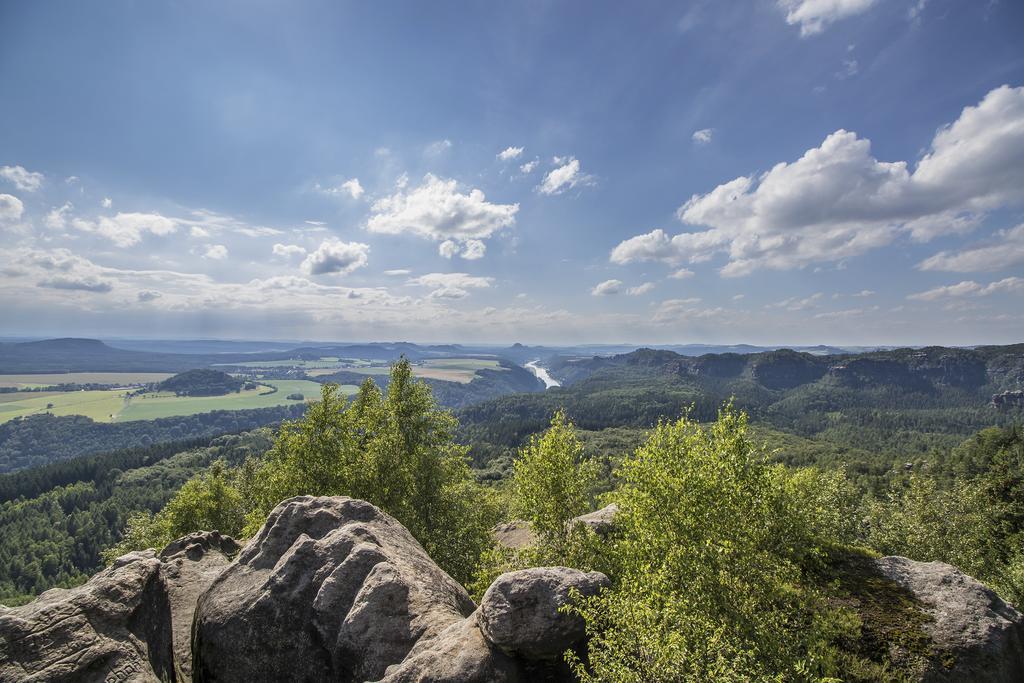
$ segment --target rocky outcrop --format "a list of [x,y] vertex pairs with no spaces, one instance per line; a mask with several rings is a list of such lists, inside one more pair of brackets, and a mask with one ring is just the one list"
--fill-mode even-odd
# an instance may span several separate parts
[[923,677],[925,681],[970,681],[982,683],[1008,683],[1024,680],[1024,617],[989,589],[952,566],[941,562],[918,562],[902,557],[885,557],[874,561],[880,573],[911,593],[920,602],[930,619],[922,627],[931,640],[933,654]]
[[1011,391],[1005,391],[998,394],[994,394],[991,398],[991,405],[997,409],[1001,410],[1024,409],[1024,390],[1015,390]]
[[226,568],[241,546],[233,539],[214,531],[192,533],[169,544],[159,555],[161,561],[160,574],[166,590],[171,611],[173,655],[176,678],[178,683],[192,681],[191,628],[198,598]]
[[[512,549],[519,549],[533,544],[537,541],[537,537],[532,530],[528,521],[520,520],[514,520],[497,525],[492,531],[496,543],[500,546]],[[619,509],[618,504],[612,503],[596,511],[576,517],[569,521],[569,526],[583,526],[602,536],[609,534],[614,528],[614,519]]]
[[421,546],[399,522],[367,502],[343,497],[300,497],[285,500],[271,513],[265,525],[198,601],[193,632],[194,677],[198,681],[292,680],[299,671],[306,680],[362,681],[380,679],[389,665],[401,662],[421,639],[432,639],[473,612],[475,606],[464,589],[433,563]]
[[572,520],[572,524],[577,525],[583,525],[601,536],[609,534],[614,528],[614,521],[620,507],[614,503],[612,503],[596,511],[579,516]]
[[84,681],[174,681],[171,606],[160,574],[162,563],[151,550],[125,555],[81,586],[69,590],[51,589],[26,606],[0,610],[0,682]]

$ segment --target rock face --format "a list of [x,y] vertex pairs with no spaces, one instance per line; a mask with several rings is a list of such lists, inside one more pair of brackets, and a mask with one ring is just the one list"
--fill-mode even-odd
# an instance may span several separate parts
[[588,573],[564,567],[546,567],[509,572],[498,577],[485,593],[478,611],[478,625],[485,638],[507,654],[532,660],[557,659],[566,650],[581,642],[585,636],[585,624],[580,616],[559,612],[559,608],[569,604],[571,591],[576,590],[584,597],[592,596],[611,583],[606,576],[597,572]]
[[171,543],[158,555],[162,562],[160,573],[167,592],[171,612],[173,655],[176,678],[178,683],[192,681],[191,628],[198,598],[227,567],[231,558],[238,553],[241,546],[233,539],[215,532],[195,532]]
[[0,610],[0,681],[173,681],[172,618],[168,596],[160,576],[161,562],[151,550],[124,555],[83,585],[70,590],[52,589],[24,607]]
[[474,604],[464,589],[433,563],[416,540],[401,524],[369,503],[348,498],[300,496],[283,502],[271,513],[265,526],[199,599],[193,630],[194,680],[199,681],[288,680],[300,673],[304,680],[362,681],[380,679],[389,665],[402,661],[419,640],[433,638],[474,611]]
[[611,532],[614,528],[614,520],[619,510],[619,505],[612,503],[602,508],[593,512],[574,518],[572,523],[584,525],[599,535],[605,535]]
[[937,562],[916,562],[903,557],[885,557],[875,561],[882,574],[909,591],[921,602],[932,619],[924,628],[932,640],[937,654],[923,677],[927,681],[971,681],[988,683],[1024,681],[1024,617],[989,589],[949,564]]

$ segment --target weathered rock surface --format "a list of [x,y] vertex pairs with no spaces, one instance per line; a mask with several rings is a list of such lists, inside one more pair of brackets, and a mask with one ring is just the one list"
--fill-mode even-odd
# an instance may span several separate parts
[[508,654],[532,660],[557,659],[563,652],[584,639],[585,627],[582,618],[576,615],[559,612],[559,608],[570,603],[570,592],[576,590],[584,597],[595,595],[600,589],[609,585],[608,577],[598,572],[587,573],[564,567],[545,567],[509,572],[498,577],[482,597],[477,620],[481,631],[486,639]]
[[174,681],[170,603],[160,574],[161,563],[150,550],[125,555],[81,586],[67,590],[53,588],[25,606],[0,610],[0,682],[80,681]]
[[[492,532],[495,540],[499,545],[513,549],[519,549],[533,544],[537,541],[537,537],[532,530],[528,521],[520,520],[514,520],[495,526]],[[569,521],[569,526],[582,525],[601,535],[606,535],[614,529],[614,519],[619,509],[617,504],[612,503],[596,511],[576,517]]]
[[214,531],[192,533],[173,542],[163,549],[159,556],[163,563],[160,568],[161,578],[165,584],[171,611],[175,677],[179,683],[192,681],[191,627],[198,598],[226,568],[241,546],[233,539]]
[[572,523],[583,525],[600,535],[604,535],[610,533],[614,527],[614,520],[619,510],[619,505],[612,503],[596,511],[574,518]]
[[381,679],[389,665],[401,662],[420,639],[433,638],[473,612],[475,606],[464,589],[438,567],[402,525],[367,502],[341,497],[301,497],[285,500],[270,515],[264,527],[199,599],[193,630],[194,679],[198,681],[308,680],[360,681]]
[[922,603],[932,620],[922,627],[932,640],[936,655],[924,675],[925,681],[972,681],[988,683],[1024,681],[1024,617],[989,589],[951,565],[939,562],[917,562],[906,558],[893,556],[876,560],[876,566],[883,575],[909,591]]

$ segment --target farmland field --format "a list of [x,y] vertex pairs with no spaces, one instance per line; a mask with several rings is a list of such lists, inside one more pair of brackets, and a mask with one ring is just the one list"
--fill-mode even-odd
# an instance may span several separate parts
[[[321,386],[315,382],[303,380],[269,380],[264,383],[277,388],[276,392],[263,385],[254,390],[213,397],[196,397],[178,396],[168,393],[145,394],[128,398],[125,391],[32,392],[8,394],[0,394],[0,423],[18,417],[49,412],[59,416],[68,415],[84,415],[100,422],[120,422],[189,415],[217,410],[237,410],[270,407],[294,403],[287,396],[297,393],[302,394],[307,401],[320,396]],[[356,386],[344,385],[341,391],[350,395],[358,391]]]
[[29,388],[71,383],[84,384],[113,384],[121,386],[129,386],[159,382],[171,377],[172,373],[94,372],[83,372],[81,373],[32,374],[0,375],[0,387],[8,387]]
[[[429,359],[412,365],[413,375],[417,377],[463,383],[472,381],[477,371],[485,369],[498,370],[504,370],[496,360],[463,358],[446,358],[444,359]],[[389,366],[366,366],[345,369],[351,372],[372,375],[383,375],[389,372]]]

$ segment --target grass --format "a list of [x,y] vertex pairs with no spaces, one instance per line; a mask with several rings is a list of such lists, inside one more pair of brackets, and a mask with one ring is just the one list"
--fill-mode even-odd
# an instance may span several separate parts
[[[278,406],[296,402],[286,397],[292,394],[302,394],[307,401],[320,397],[321,384],[306,380],[266,380],[265,384],[275,389],[262,385],[253,390],[212,397],[181,397],[164,392],[126,398],[128,391],[89,391],[0,394],[0,423],[19,417],[49,412],[59,416],[70,415],[83,415],[100,422],[148,420],[167,417],[190,415],[218,410],[238,410]],[[349,395],[354,394],[359,388],[353,385],[343,385],[340,390]]]
[[159,382],[171,377],[173,373],[91,372],[80,373],[22,374],[0,375],[0,387],[34,388],[67,383],[90,384],[112,384],[122,386],[131,386]]

